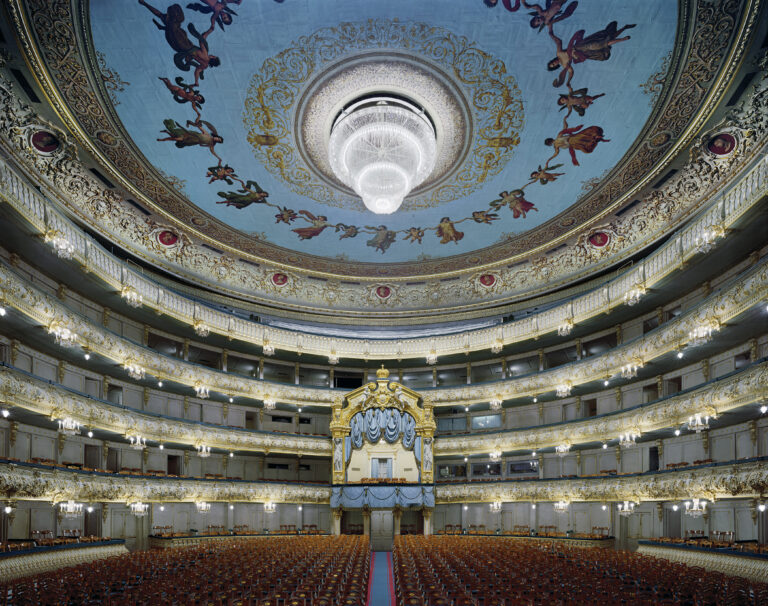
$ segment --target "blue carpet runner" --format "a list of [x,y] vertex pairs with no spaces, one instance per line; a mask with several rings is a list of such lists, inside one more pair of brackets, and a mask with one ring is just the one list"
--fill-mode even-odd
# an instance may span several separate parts
[[391,552],[373,552],[372,563],[370,573],[367,606],[395,606],[394,591],[394,585]]

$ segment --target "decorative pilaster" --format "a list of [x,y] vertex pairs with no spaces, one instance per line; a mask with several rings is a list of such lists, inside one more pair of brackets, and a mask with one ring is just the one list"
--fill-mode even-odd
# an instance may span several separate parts
[[701,363],[702,373],[704,382],[708,382],[710,379],[710,364],[709,360],[705,359]]
[[59,360],[57,368],[57,379],[59,384],[63,384],[66,370],[66,364],[63,360]]
[[401,527],[402,509],[400,506],[395,506],[393,510],[394,531],[394,535],[396,536],[400,535],[401,531]]
[[341,522],[343,514],[343,510],[341,508],[337,508],[332,510],[332,535],[341,535]]
[[429,508],[422,508],[423,520],[423,526],[424,536],[430,536],[432,533],[432,516],[433,510]]
[[363,535],[370,537],[371,533],[370,532],[371,510],[366,506],[362,508],[363,524]]

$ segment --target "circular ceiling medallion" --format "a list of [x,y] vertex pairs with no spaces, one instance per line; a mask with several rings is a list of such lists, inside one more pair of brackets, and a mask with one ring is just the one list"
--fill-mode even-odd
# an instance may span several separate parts
[[482,274],[478,279],[480,285],[486,288],[490,288],[496,283],[497,279],[494,274]]
[[48,155],[52,154],[58,150],[60,146],[60,142],[57,136],[49,131],[45,130],[37,130],[30,137],[30,144],[38,153]]
[[288,276],[284,273],[279,272],[272,274],[271,279],[272,283],[276,286],[280,287],[285,286],[288,282]]
[[588,238],[589,243],[594,247],[601,248],[605,246],[609,243],[610,239],[610,235],[606,232],[599,231],[592,234]]
[[164,246],[172,246],[177,243],[179,238],[177,234],[169,230],[162,230],[157,235],[157,239],[160,244]]
[[720,132],[709,139],[706,144],[706,147],[709,152],[720,157],[729,155],[736,149],[737,143],[736,139],[732,134],[725,132]]
[[361,199],[335,176],[328,160],[328,142],[333,121],[346,104],[364,94],[389,93],[405,96],[422,106],[433,120],[437,138],[436,165],[430,176],[405,199],[402,210],[428,208],[466,196],[504,169],[519,141],[524,122],[522,96],[513,76],[507,74],[504,63],[447,30],[422,23],[407,23],[380,19],[359,23],[345,23],[343,28],[323,28],[267,60],[250,81],[243,118],[254,155],[268,171],[296,193],[332,206],[365,211]]
[[389,286],[385,285],[380,285],[374,288],[374,292],[376,296],[380,299],[385,300],[389,298],[392,294],[392,290]]

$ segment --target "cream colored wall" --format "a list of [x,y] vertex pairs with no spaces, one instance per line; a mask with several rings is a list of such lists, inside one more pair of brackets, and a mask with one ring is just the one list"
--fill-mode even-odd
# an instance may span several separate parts
[[409,482],[419,482],[419,471],[415,456],[412,451],[404,449],[401,442],[394,444],[389,444],[382,440],[377,444],[364,443],[361,449],[353,450],[347,469],[347,482],[356,482],[362,479],[371,477],[371,459],[376,458],[393,458],[392,474],[393,478],[404,478]]

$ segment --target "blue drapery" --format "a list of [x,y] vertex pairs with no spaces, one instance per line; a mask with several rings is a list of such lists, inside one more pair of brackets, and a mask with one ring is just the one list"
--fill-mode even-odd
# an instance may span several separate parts
[[403,413],[395,408],[381,409],[371,408],[362,413],[358,413],[353,416],[350,422],[350,437],[352,448],[357,449],[362,447],[364,438],[373,444],[378,443],[382,437],[390,444],[397,442],[401,435],[404,448],[409,450],[413,448],[416,439],[415,420],[409,413]]
[[431,508],[435,506],[434,486],[334,486],[332,489],[331,508],[343,507],[348,509],[361,508],[365,506],[372,508],[391,508],[397,505],[404,508],[409,507],[427,507]]

